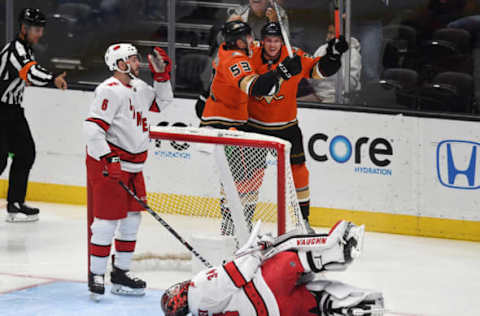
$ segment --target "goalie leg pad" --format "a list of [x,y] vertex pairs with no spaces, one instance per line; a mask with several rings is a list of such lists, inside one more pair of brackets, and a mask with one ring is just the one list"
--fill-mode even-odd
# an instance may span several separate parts
[[376,291],[358,288],[337,281],[323,280],[317,280],[307,284],[306,288],[316,296],[318,303],[318,315],[324,316],[359,315],[382,316],[384,313],[384,299],[382,293]]

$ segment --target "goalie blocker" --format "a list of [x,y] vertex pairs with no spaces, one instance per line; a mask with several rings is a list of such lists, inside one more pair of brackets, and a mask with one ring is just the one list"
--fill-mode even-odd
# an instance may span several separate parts
[[237,258],[221,266],[207,269],[199,273],[191,280],[173,285],[162,295],[161,306],[166,316],[199,315],[323,315],[364,315],[379,316],[383,315],[383,296],[379,292],[357,288],[339,282],[324,279],[312,281],[312,274],[320,271],[345,269],[361,252],[364,228],[342,220],[326,235],[291,235],[286,238],[274,239],[266,235],[258,237],[258,227],[253,228],[253,233]]

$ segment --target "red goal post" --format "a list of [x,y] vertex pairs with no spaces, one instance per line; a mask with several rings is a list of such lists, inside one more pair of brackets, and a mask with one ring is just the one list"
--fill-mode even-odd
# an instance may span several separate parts
[[[169,191],[167,186],[157,186],[163,179],[161,174],[153,181],[147,181],[148,198],[150,206],[156,211],[189,215],[188,211],[179,210],[187,203],[192,204],[191,216],[206,216],[225,220],[223,200],[227,201],[233,222],[234,232],[227,229],[226,235],[240,235],[239,241],[246,239],[251,227],[250,221],[260,219],[264,222],[276,222],[276,236],[294,229],[305,229],[297,199],[290,166],[290,143],[275,137],[232,130],[221,130],[209,128],[157,127],[151,126],[150,135],[156,148],[151,148],[147,162],[147,169],[151,167],[167,173],[174,169],[178,170],[170,177],[171,181],[184,181],[182,174],[191,179],[182,187],[184,192]],[[175,153],[161,152],[169,142],[172,150],[188,147],[190,151],[189,162],[179,159],[170,159]],[[192,187],[202,177],[213,177],[207,182],[209,186],[218,186],[218,193],[215,189],[209,194],[201,191],[208,185],[201,186],[200,192]],[[199,199],[212,198],[215,205],[201,203]],[[203,214],[199,209],[206,208],[211,210]],[[221,234],[225,233],[223,227],[218,229]],[[162,145],[158,150],[157,141]],[[184,142],[180,146],[177,142]],[[208,157],[206,163],[204,157]],[[218,178],[214,175],[218,172]]]

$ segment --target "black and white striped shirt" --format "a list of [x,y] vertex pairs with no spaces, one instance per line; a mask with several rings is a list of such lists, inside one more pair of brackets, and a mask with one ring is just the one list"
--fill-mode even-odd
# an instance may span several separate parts
[[32,48],[23,40],[18,38],[8,44],[0,51],[0,106],[4,106],[4,104],[21,105],[23,98],[24,89],[27,84],[38,86],[44,86],[53,82],[54,76],[48,71],[36,63]]

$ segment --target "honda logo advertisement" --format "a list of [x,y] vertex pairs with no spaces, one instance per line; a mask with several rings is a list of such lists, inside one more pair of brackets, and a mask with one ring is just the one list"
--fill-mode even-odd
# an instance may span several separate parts
[[444,140],[439,143],[436,150],[436,163],[438,180],[443,186],[455,189],[468,190],[480,189],[480,167],[479,154],[480,143],[462,140]]
[[339,164],[350,165],[354,173],[389,176],[392,176],[392,169],[388,167],[392,161],[394,153],[392,142],[382,137],[375,138],[367,137],[349,138],[343,135],[337,135],[332,137],[323,133],[316,133],[309,138],[308,145],[308,151],[313,160],[320,162],[332,161]]

